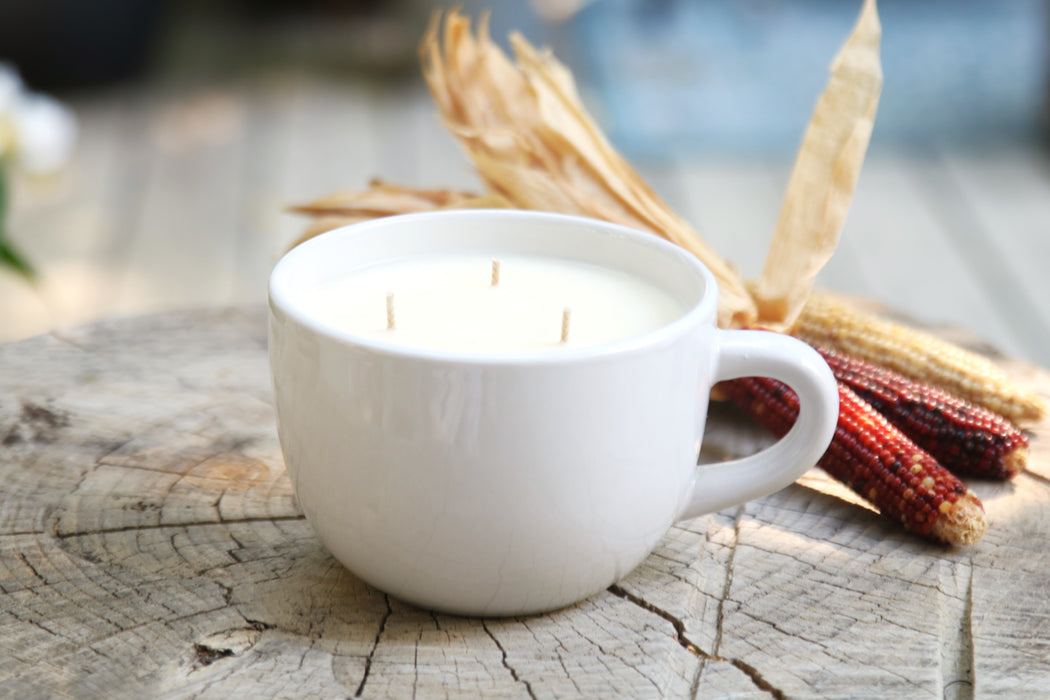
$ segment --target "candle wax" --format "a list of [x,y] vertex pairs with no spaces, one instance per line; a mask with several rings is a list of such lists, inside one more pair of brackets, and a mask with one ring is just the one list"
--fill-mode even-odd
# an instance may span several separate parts
[[[529,256],[472,253],[406,258],[354,270],[341,277],[321,283],[311,290],[308,307],[317,320],[355,334],[408,347],[468,353],[514,353],[590,346],[637,336],[666,325],[685,313],[684,305],[661,288],[626,272],[571,260]],[[567,341],[561,341],[564,310],[571,310]],[[499,285],[492,285],[492,259],[500,260]],[[395,328],[388,329],[387,294],[391,294]]]

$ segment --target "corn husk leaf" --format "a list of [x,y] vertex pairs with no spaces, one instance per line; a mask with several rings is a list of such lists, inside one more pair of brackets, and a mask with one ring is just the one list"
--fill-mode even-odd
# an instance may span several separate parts
[[290,206],[289,211],[315,216],[377,217],[386,215],[424,211],[445,207],[453,207],[478,197],[476,193],[447,189],[410,188],[373,179],[366,191],[342,191],[333,193],[308,203]]
[[507,208],[511,205],[499,195],[483,195],[452,189],[432,189],[414,188],[373,180],[367,190],[337,192],[308,203],[290,206],[289,211],[304,214],[313,218],[301,235],[290,245],[289,249],[317,235],[336,228],[380,217],[453,208]]
[[801,311],[812,289],[814,278],[834,252],[852,200],[873,127],[883,80],[879,54],[881,28],[874,0],[865,0],[855,27],[831,66],[831,77],[816,106],[795,161],[763,272],[754,289],[759,318],[763,326],[779,330],[788,329]]
[[628,162],[614,149],[583,106],[570,71],[546,51],[538,50],[517,33],[510,35],[515,63],[490,39],[486,15],[473,33],[470,20],[456,11],[434,17],[420,46],[423,73],[444,125],[460,141],[493,201],[460,191],[415,189],[377,183],[364,192],[342,192],[292,209],[317,218],[297,243],[325,230],[371,217],[464,206],[503,206],[589,216],[656,233],[696,254],[715,274],[720,290],[718,323],[723,327],[763,326],[785,331],[801,310],[816,274],[833,252],[852,198],[871,131],[882,83],[878,56],[879,26],[874,0],[866,0],[855,28],[833,64],[831,80],[819,100],[796,161],[763,276],[750,292],[733,267],[716,253],[650,189]]
[[756,317],[755,305],[737,272],[721,258],[648,187],[627,161],[614,150],[583,106],[570,72],[548,52],[537,50],[518,34],[511,35],[516,64],[490,39],[486,18],[481,20],[475,37],[469,19],[454,11],[433,19],[421,45],[422,70],[443,122],[466,150],[487,190],[506,199],[514,207],[590,216],[658,234],[695,253],[716,275],[720,292],[718,321],[723,327],[752,325]]

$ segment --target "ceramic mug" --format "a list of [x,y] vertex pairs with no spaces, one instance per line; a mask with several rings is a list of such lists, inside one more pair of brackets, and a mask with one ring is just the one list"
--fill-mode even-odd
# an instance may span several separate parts
[[[425,608],[466,615],[516,615],[556,609],[594,594],[625,576],[647,556],[672,524],[781,490],[816,463],[833,436],[838,410],[836,382],[820,355],[798,340],[770,332],[717,329],[717,287],[713,276],[693,255],[655,236],[593,219],[515,210],[464,210],[395,216],[344,227],[300,244],[277,263],[269,281],[270,357],[280,443],[299,504],[325,547],[353,573],[382,591]],[[317,285],[385,260],[461,250],[541,256],[584,262],[629,273],[665,290],[681,303],[682,315],[659,329],[619,341],[558,351],[486,354],[427,350],[364,337],[319,318],[312,307]],[[743,376],[770,376],[785,382],[800,396],[801,415],[790,434],[756,455],[716,465],[696,466],[713,382]]]

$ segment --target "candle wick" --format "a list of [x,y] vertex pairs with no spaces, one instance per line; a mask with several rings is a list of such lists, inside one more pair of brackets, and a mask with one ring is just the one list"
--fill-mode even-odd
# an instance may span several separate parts
[[563,309],[561,331],[561,343],[567,343],[569,334],[569,326],[571,314],[571,309],[567,307]]
[[498,259],[492,259],[491,276],[491,286],[498,286],[500,279],[500,271],[501,261]]
[[393,293],[386,293],[386,307],[387,329],[390,330],[394,330],[396,326],[395,324],[394,303],[394,297]]

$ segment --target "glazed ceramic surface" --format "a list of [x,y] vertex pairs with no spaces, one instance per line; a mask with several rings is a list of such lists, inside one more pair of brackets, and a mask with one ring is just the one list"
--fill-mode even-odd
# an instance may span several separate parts
[[[387,593],[424,607],[468,615],[511,615],[551,610],[587,597],[625,576],[647,555],[672,523],[768,494],[791,483],[820,457],[832,437],[838,409],[836,382],[817,352],[790,337],[757,331],[719,331],[715,326],[717,289],[711,273],[690,254],[654,236],[594,220],[535,212],[475,210],[407,215],[376,220],[326,233],[295,248],[276,265],[270,281],[270,355],[281,445],[299,503],[324,545],[356,575]],[[542,352],[479,354],[430,351],[357,336],[310,313],[308,289],[380,261],[452,251],[548,256],[612,267],[660,285],[682,303],[682,317],[652,332],[602,345]],[[718,380],[749,375],[773,376],[790,384],[800,396],[802,414],[791,433],[766,451],[739,461],[696,467],[711,385]]]

